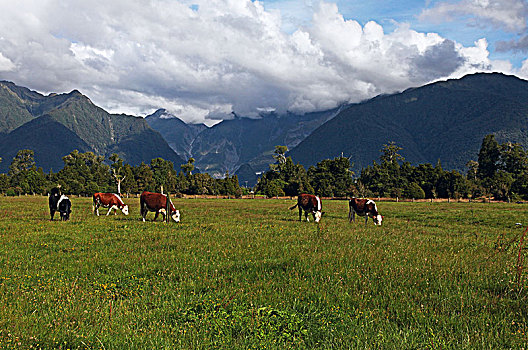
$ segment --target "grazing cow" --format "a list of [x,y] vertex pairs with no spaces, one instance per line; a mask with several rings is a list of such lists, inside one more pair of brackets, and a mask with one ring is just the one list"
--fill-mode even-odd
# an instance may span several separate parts
[[297,204],[296,204],[288,209],[292,210],[296,207],[300,208],[299,209],[299,221],[302,221],[302,211],[304,210],[306,221],[309,221],[308,216],[309,213],[312,213],[315,222],[319,222],[324,212],[322,212],[322,204],[320,198],[317,196],[309,194],[302,194],[298,196]]
[[[167,196],[163,194],[144,191],[140,197],[140,209],[143,222],[145,222],[146,215],[150,211],[155,212],[155,216],[153,221],[155,222],[160,212],[163,216],[163,220],[165,220],[166,214],[166,208]],[[180,222],[180,212],[176,209],[170,200],[170,208],[171,218],[176,222]]]
[[58,188],[54,188],[50,191],[49,202],[50,216],[50,220],[53,221],[55,212],[59,211],[62,222],[68,220],[71,212],[71,202],[68,197],[64,195],[60,195],[60,191]]
[[109,208],[109,209],[106,215],[107,217],[114,208],[114,215],[118,214],[117,213],[117,209],[120,209],[124,215],[129,215],[128,206],[129,205],[125,205],[123,201],[119,195],[111,193],[95,193],[93,196],[93,212],[99,217],[99,207]]
[[360,216],[365,216],[365,224],[367,224],[369,216],[372,217],[373,221],[375,225],[381,225],[383,218],[377,210],[377,207],[374,201],[367,199],[353,198],[349,200],[349,222],[354,221],[355,223],[355,214],[358,214]]
[[71,202],[67,196],[63,195],[62,195],[59,200],[57,207],[62,221],[66,221],[69,220],[70,215],[71,211],[71,206],[72,206]]

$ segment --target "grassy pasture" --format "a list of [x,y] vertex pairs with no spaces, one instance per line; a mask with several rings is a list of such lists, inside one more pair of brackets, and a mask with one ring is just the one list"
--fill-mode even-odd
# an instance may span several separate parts
[[[350,225],[346,220],[348,204],[344,201],[323,201],[325,214],[320,224],[298,222],[298,212],[286,209],[295,202],[286,200],[236,200],[190,199],[172,200],[182,213],[182,223],[141,222],[139,218],[139,199],[129,199],[131,216],[93,217],[90,199],[72,198],[73,207],[72,220],[68,222],[48,221],[47,197],[30,197],[0,198],[0,348],[87,349],[262,348],[387,348],[421,349],[426,348],[526,348],[528,343],[527,271],[518,281],[517,261],[520,235],[528,224],[528,206],[512,204],[450,203],[378,203],[379,209],[385,217],[383,227],[364,226],[362,220]],[[528,259],[527,249],[521,253]]]

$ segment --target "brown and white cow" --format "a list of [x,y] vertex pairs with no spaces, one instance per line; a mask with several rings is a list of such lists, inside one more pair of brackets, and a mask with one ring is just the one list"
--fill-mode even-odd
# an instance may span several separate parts
[[288,209],[292,210],[296,207],[300,208],[299,209],[299,221],[302,221],[302,211],[304,210],[306,221],[309,221],[308,216],[309,213],[312,213],[315,222],[319,222],[324,212],[322,212],[322,203],[319,197],[314,195],[308,194],[300,194],[298,197],[297,204]]
[[95,193],[93,196],[93,212],[99,217],[99,207],[109,208],[109,209],[106,215],[108,216],[113,208],[114,210],[114,215],[116,215],[117,209],[120,209],[124,215],[129,215],[128,206],[129,205],[125,205],[123,201],[119,195],[111,193]]
[[[140,197],[140,208],[143,221],[145,223],[146,216],[149,211],[155,212],[155,216],[153,221],[155,222],[160,212],[163,216],[163,220],[165,220],[166,214],[166,208],[167,196],[163,194],[144,191]],[[176,222],[180,222],[180,212],[176,209],[170,200],[170,208],[171,218]]]
[[355,223],[355,214],[358,214],[360,216],[365,216],[365,224],[367,224],[369,217],[372,217],[375,225],[381,225],[383,218],[379,213],[376,206],[375,202],[369,199],[353,198],[349,200],[349,222],[354,221]]

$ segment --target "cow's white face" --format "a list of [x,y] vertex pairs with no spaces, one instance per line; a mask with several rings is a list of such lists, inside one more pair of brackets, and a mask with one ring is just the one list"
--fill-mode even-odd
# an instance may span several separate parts
[[374,224],[377,225],[381,225],[382,223],[383,217],[380,215],[376,215],[378,216],[373,217]]
[[322,212],[321,211],[318,211],[314,212],[314,219],[316,223],[320,221],[322,216]]
[[126,217],[129,213],[128,205],[125,205],[122,210],[123,213]]
[[179,210],[176,210],[171,216],[174,221],[176,222],[180,222],[180,214]]

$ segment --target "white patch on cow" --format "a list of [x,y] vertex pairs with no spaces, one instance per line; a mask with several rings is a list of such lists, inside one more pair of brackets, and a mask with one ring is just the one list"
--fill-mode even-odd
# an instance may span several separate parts
[[316,195],[317,205],[317,210],[320,212],[322,210],[322,206],[320,198],[317,196]]
[[68,197],[64,195],[61,195],[61,196],[58,202],[57,203],[57,211],[62,200],[68,199]]
[[322,212],[320,211],[318,211],[314,213],[315,221],[316,223],[319,222],[322,216]]
[[116,196],[118,200],[119,201],[121,206],[125,205],[124,204],[124,202],[118,194],[114,194],[114,196]]
[[382,223],[383,217],[380,215],[378,215],[373,218],[374,220],[374,224],[377,225],[381,225]]
[[126,216],[129,214],[128,205],[125,205],[122,209],[123,214]]
[[375,205],[374,206],[375,211],[377,212],[377,208],[376,203],[372,200],[369,199],[366,203],[366,205],[371,204]]

